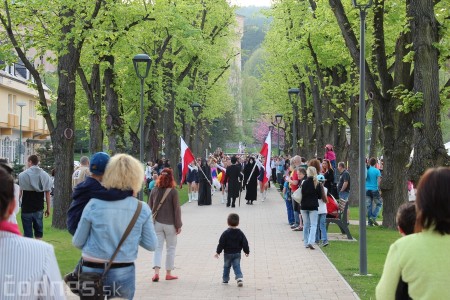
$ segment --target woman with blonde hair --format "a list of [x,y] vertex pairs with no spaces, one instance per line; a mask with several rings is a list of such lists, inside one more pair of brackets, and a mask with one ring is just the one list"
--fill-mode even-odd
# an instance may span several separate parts
[[[139,201],[136,197],[143,185],[144,171],[140,162],[128,154],[117,154],[109,160],[104,173],[102,183],[110,192],[131,191],[133,195],[117,201],[105,201],[95,198],[91,199],[84,209],[79,224],[72,241],[76,247],[82,249],[82,272],[88,272],[103,273],[105,268],[116,249],[123,235],[139,206]],[[156,248],[157,240],[151,216],[150,208],[143,204],[141,210],[134,226],[120,248],[109,270],[104,279],[104,292],[111,297],[119,297],[127,299],[133,299],[135,291],[135,269],[134,262],[137,257],[139,245],[151,252]]]
[[317,226],[318,222],[318,209],[319,205],[318,201],[322,196],[322,190],[317,179],[317,172],[315,167],[309,166],[307,169],[307,178],[303,181],[302,188],[301,213],[303,219],[304,231],[303,229],[304,242],[304,246],[313,250],[315,249],[313,245],[315,243]]
[[166,242],[166,262],[165,260],[166,273],[165,280],[171,280],[178,279],[178,277],[171,274],[171,272],[174,268],[174,263],[177,240],[177,236],[181,231],[182,224],[181,217],[181,212],[178,192],[175,188],[176,184],[173,177],[172,169],[168,168],[164,168],[156,182],[156,186],[152,191],[150,195],[149,205],[152,210],[155,217],[155,228],[158,241],[158,245],[154,253],[153,262],[154,275],[152,279],[153,282],[159,282],[159,273],[162,263],[162,253],[164,242]]

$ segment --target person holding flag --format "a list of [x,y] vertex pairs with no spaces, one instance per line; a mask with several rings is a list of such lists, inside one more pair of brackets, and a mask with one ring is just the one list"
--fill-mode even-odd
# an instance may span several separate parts
[[260,152],[260,154],[264,157],[263,164],[260,168],[260,177],[257,179],[260,181],[260,185],[261,189],[260,190],[262,197],[262,201],[264,202],[267,196],[267,193],[268,183],[271,176],[271,164],[270,166],[271,160],[271,131],[269,131],[262,148]]
[[[195,158],[191,151],[181,136],[180,138],[180,143],[181,155],[180,153],[181,160],[182,178],[180,183],[180,187],[182,187],[182,185],[186,179],[187,174],[189,170],[189,164],[190,164],[195,161]],[[189,194],[189,201],[190,203],[192,199],[192,195],[190,192]]]

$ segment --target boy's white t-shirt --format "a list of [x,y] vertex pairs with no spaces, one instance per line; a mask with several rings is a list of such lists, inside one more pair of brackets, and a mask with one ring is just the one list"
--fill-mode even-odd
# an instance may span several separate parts
[[[319,206],[318,209],[318,214],[326,214],[327,212],[326,202],[325,204],[322,200],[323,199],[318,199]],[[327,194],[327,189],[328,188],[324,187],[325,194]]]

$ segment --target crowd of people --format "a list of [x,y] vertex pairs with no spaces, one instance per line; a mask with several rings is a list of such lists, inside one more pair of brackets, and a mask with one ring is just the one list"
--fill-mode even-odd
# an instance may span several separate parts
[[[153,252],[153,282],[159,282],[164,244],[166,245],[165,280],[179,279],[174,273],[177,238],[183,225],[177,184],[169,161],[149,162],[144,170],[140,162],[128,154],[118,154],[112,157],[102,151],[89,158],[82,158],[80,167],[73,174],[73,199],[67,214],[67,227],[73,238],[73,245],[81,250],[81,257],[73,271],[63,277],[66,283],[76,282],[79,272],[104,274],[104,292],[110,297],[133,298],[135,291],[135,268],[138,246]],[[392,245],[387,256],[383,274],[376,290],[377,299],[392,299],[396,297],[406,297],[426,299],[443,299],[450,296],[445,288],[445,266],[449,265],[445,252],[450,243],[450,206],[448,201],[450,168],[436,168],[426,171],[417,186],[416,201],[402,205],[398,210],[397,223],[401,234],[405,236]],[[4,160],[0,160],[0,250],[0,277],[11,276],[13,282],[28,281],[38,287],[40,295],[64,295],[60,273],[52,246],[39,240],[43,237],[43,218],[50,215],[50,194],[53,183],[51,177],[39,167],[39,158],[32,154],[27,161],[27,169],[19,174],[17,185],[12,176],[12,167]],[[318,246],[329,246],[326,227],[326,218],[338,217],[339,201],[348,201],[351,185],[350,175],[344,162],[337,162],[331,145],[326,145],[326,156],[322,159],[314,158],[307,160],[301,156],[273,157],[270,164],[272,185],[281,192],[286,205],[287,221],[293,231],[302,231],[304,248],[313,250]],[[213,192],[222,192],[222,203],[229,207],[236,207],[236,199],[245,191],[246,204],[251,205],[259,199],[265,201],[270,182],[265,180],[265,158],[258,155],[234,155],[230,157],[219,151],[207,159],[200,158],[190,164],[186,182],[189,188],[188,203],[196,200],[199,206],[211,205]],[[239,216],[232,212],[227,219],[229,227],[220,237],[215,256],[218,257],[224,251],[223,283],[228,283],[230,268],[233,267],[238,286],[243,286],[243,276],[240,267],[240,253],[249,254],[248,240],[238,228]],[[377,218],[382,207],[380,188],[382,177],[379,160],[372,158],[367,163],[366,184],[367,221],[369,226],[378,226]],[[144,177],[148,191],[148,205],[143,205],[138,199]],[[24,239],[18,227],[16,217],[20,205]],[[27,264],[13,264],[11,258],[19,254]],[[11,289],[10,293],[21,293]]]

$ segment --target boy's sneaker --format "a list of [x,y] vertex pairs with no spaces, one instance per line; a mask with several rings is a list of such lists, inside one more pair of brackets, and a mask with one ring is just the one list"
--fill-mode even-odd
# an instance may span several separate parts
[[228,284],[228,281],[223,280],[225,281],[221,282],[224,284]]
[[237,278],[237,285],[238,287],[242,287],[243,285],[243,279],[239,278],[238,280]]

